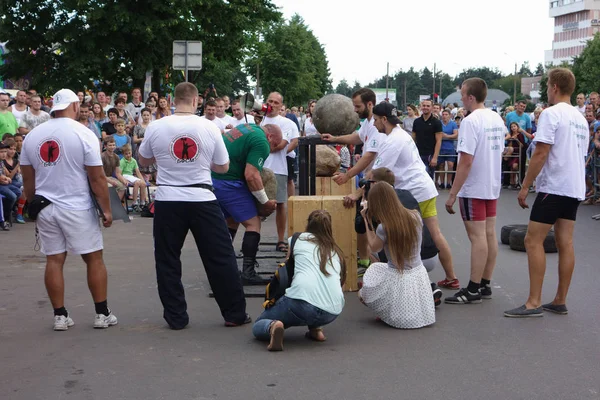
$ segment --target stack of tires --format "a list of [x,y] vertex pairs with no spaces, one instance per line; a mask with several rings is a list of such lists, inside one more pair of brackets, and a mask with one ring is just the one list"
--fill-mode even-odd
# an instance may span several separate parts
[[[502,244],[509,245],[512,250],[524,252],[526,251],[524,241],[527,231],[528,225],[520,225],[507,225],[502,227],[501,232],[501,240]],[[551,229],[544,241],[544,249],[546,253],[557,253],[554,230]]]

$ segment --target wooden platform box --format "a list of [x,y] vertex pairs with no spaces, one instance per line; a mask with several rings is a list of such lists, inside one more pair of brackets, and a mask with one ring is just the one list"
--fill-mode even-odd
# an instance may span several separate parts
[[334,182],[332,177],[316,177],[316,195],[322,195],[326,196],[333,195],[333,196],[340,195],[344,196],[353,193],[356,189],[356,177],[351,178],[349,181],[342,185],[339,185]]
[[354,228],[355,212],[355,208],[346,209],[343,205],[343,196],[318,196],[294,196],[289,198],[288,203],[288,214],[289,236],[297,231],[301,232],[305,230],[309,214],[315,210],[323,209],[328,211],[332,217],[332,227],[334,239],[344,253],[347,269],[347,276],[343,291],[354,291],[358,290],[357,281],[357,236]]

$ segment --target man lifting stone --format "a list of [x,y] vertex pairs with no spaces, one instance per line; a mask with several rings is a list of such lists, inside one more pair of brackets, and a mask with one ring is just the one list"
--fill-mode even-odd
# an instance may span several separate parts
[[268,279],[261,278],[256,272],[256,256],[260,242],[261,216],[269,216],[276,208],[277,204],[275,199],[269,200],[264,188],[260,173],[263,168],[263,163],[269,155],[282,141],[282,133],[279,126],[268,124],[261,127],[254,125],[244,124],[236,127],[222,134],[231,161],[228,172],[223,174],[213,172],[212,176],[215,194],[225,216],[231,237],[233,242],[240,222],[246,230],[242,242],[243,264],[241,277],[243,285],[260,285],[268,283]]

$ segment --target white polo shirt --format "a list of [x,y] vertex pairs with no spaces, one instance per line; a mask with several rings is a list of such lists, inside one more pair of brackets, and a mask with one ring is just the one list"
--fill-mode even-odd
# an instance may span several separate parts
[[146,129],[144,139],[138,151],[145,158],[155,158],[157,166],[157,182],[159,186],[156,196],[156,200],[165,201],[176,201],[199,202],[216,200],[215,195],[209,189],[190,187],[177,187],[186,185],[199,184],[212,185],[211,172],[211,164],[224,165],[230,160],[221,133],[215,124],[207,120],[194,115],[173,115],[151,122]]

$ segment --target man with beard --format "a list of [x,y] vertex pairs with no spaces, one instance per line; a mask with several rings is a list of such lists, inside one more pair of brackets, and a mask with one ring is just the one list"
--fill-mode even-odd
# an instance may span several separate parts
[[[346,172],[335,175],[332,179],[339,185],[343,185],[350,179],[364,171],[366,173],[372,168],[373,162],[377,156],[378,152],[378,147],[385,138],[381,136],[374,124],[373,111],[376,101],[376,94],[370,89],[366,88],[362,88],[352,94],[352,101],[354,105],[354,110],[362,121],[359,131],[346,136],[333,136],[327,133],[321,135],[322,139],[329,142],[350,145],[362,145],[362,156],[355,165]],[[366,227],[360,212],[360,204],[357,203],[357,212],[355,228],[358,235],[359,268],[366,268],[370,265],[369,256],[368,245],[366,237]]]
[[244,124],[223,133],[223,139],[231,161],[228,173],[212,173],[213,184],[215,189],[215,193],[227,222],[228,228],[233,242],[240,223],[246,228],[242,243],[243,265],[241,277],[243,285],[259,285],[268,283],[269,279],[261,278],[255,271],[256,263],[256,255],[260,241],[261,220],[259,216],[269,216],[276,208],[276,200],[269,200],[266,194],[260,174],[263,168],[263,164],[269,155],[271,150],[277,147],[281,141],[281,129],[275,125],[265,125],[261,128],[255,125]]

